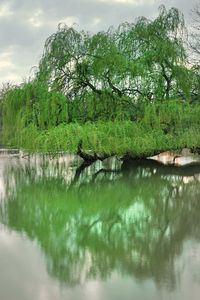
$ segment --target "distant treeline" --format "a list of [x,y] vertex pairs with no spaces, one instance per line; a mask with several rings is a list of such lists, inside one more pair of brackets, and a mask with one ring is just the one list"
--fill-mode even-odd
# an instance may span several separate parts
[[[33,80],[24,83],[18,86],[9,86],[1,90],[0,99],[0,126],[2,130],[2,139],[4,143],[28,147],[27,142],[22,138],[22,133],[30,128],[30,134],[33,129],[44,136],[44,132],[52,131],[55,127],[68,125],[81,126],[88,122],[98,124],[109,121],[107,124],[123,124],[130,122],[144,127],[150,131],[159,127],[164,135],[175,132],[180,123],[184,126],[183,120],[187,120],[186,128],[195,130],[199,127],[200,111],[200,68],[199,63],[192,63],[188,53],[187,40],[188,33],[184,21],[184,17],[180,11],[175,8],[167,10],[162,5],[159,10],[159,16],[153,21],[140,16],[135,23],[123,23],[116,29],[112,27],[105,32],[100,32],[93,34],[60,24],[56,33],[52,34],[45,43],[44,52]],[[149,118],[149,125],[144,125],[150,111],[153,119]],[[107,133],[105,125],[102,135]],[[95,148],[94,144],[90,144],[90,148]],[[64,150],[68,150],[66,145]],[[134,150],[130,147],[130,152]]]

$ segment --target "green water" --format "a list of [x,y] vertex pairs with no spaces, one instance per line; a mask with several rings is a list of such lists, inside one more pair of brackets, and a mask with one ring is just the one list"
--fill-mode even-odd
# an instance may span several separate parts
[[133,299],[140,300],[185,299],[198,300],[200,292],[200,165],[180,167],[167,167],[151,161],[122,165],[120,161],[113,159],[103,164],[99,162],[92,166],[83,170],[79,169],[80,162],[70,156],[46,159],[36,157],[23,159],[7,157],[0,158],[0,300],[38,300],[89,299],[96,300]]

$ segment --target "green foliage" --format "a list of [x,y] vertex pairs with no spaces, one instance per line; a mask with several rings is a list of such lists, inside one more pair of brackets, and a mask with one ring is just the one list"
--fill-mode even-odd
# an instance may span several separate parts
[[[82,140],[83,151],[87,152],[98,153],[109,155],[124,155],[128,154],[134,157],[144,157],[149,156],[159,151],[174,150],[185,148],[195,148],[199,147],[200,141],[200,136],[199,132],[200,124],[200,106],[196,105],[192,106],[188,104],[172,101],[146,106],[144,115],[141,120],[136,122],[126,121],[99,121],[94,123],[88,122],[84,124],[73,123],[66,125],[57,126],[45,131],[40,131],[34,126],[29,126],[21,131],[17,139],[12,141],[14,145],[32,152],[38,151],[41,152],[57,152],[62,151],[76,153],[80,142]],[[31,136],[34,137],[34,142],[28,138]]]
[[191,79],[192,83],[191,96],[190,98],[191,102],[195,102],[199,103],[200,101],[200,65],[194,65],[191,70]]
[[109,92],[105,91],[105,92],[99,95],[95,95],[91,92],[86,93],[83,97],[76,97],[73,101],[68,103],[68,111],[69,117],[71,122],[76,122],[83,123],[89,121],[93,122],[95,121],[118,120],[135,120],[140,116],[142,108],[142,101],[136,105],[132,102],[130,98],[126,96],[121,97],[119,102],[117,96],[110,96]]
[[195,105],[191,106],[189,103],[172,100],[169,101],[152,103],[145,106],[144,120],[143,118],[145,124],[149,125],[154,129],[158,128],[163,130],[167,133],[173,131],[181,129],[184,127],[188,128],[193,125],[200,126],[200,106]]
[[61,94],[57,92],[49,92],[47,86],[37,81],[26,83],[20,86],[12,87],[5,92],[2,103],[3,129],[2,127],[3,140],[8,143],[14,138],[18,138],[19,133],[25,127],[30,125],[34,125],[41,129],[47,129],[62,123],[66,123],[68,119],[67,106],[65,97]]
[[58,31],[46,41],[44,54],[39,64],[38,78],[46,81],[52,90],[61,90],[68,98],[72,100],[78,96],[80,99],[84,99],[87,93],[93,93],[94,98],[95,97],[106,93],[111,100],[112,96],[120,102],[123,96],[129,97],[133,103],[138,102],[141,98],[149,100],[163,98],[178,97],[181,93],[188,97],[190,86],[189,76],[186,66],[187,60],[183,42],[184,32],[184,20],[183,16],[177,9],[172,8],[168,11],[161,5],[158,17],[152,21],[143,17],[138,19],[136,23],[126,23],[122,24],[116,29],[111,27],[105,32],[99,32],[93,35],[62,25],[59,26]]

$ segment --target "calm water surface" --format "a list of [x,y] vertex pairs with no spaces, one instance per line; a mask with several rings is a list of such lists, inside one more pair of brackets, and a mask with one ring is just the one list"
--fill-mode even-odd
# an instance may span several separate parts
[[61,300],[66,299],[79,300],[122,300],[146,300],[178,300],[199,300],[200,294],[200,164],[181,167],[164,166],[152,161],[123,164],[115,159],[108,160],[103,164],[99,162],[85,169],[79,167],[81,162],[72,156],[65,156],[49,159],[37,156],[29,158],[0,157],[0,300]]

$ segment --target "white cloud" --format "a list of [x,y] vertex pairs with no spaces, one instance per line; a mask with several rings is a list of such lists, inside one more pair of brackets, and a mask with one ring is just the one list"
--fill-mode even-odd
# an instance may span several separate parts
[[3,17],[7,17],[13,15],[13,13],[10,9],[10,4],[8,3],[2,3],[4,4],[0,4],[0,18]]
[[31,26],[36,27],[40,27],[44,24],[42,20],[43,11],[41,10],[37,10],[36,12],[32,14],[32,16],[28,19],[28,23],[29,22]]
[[100,20],[102,19],[97,17],[93,19],[93,25],[95,26],[100,24],[102,20]]
[[16,48],[12,46],[8,48],[4,52],[0,54],[0,71],[1,69],[0,78],[0,82],[7,82],[20,83],[22,80],[21,75],[22,75],[24,71],[24,67],[19,64],[18,61],[16,64],[16,59],[18,51],[15,49]]
[[4,52],[1,54],[0,55],[0,69],[3,70],[1,69],[5,69],[9,68],[10,69],[15,67],[15,65],[12,60],[13,55],[13,51],[9,49],[8,51]]

